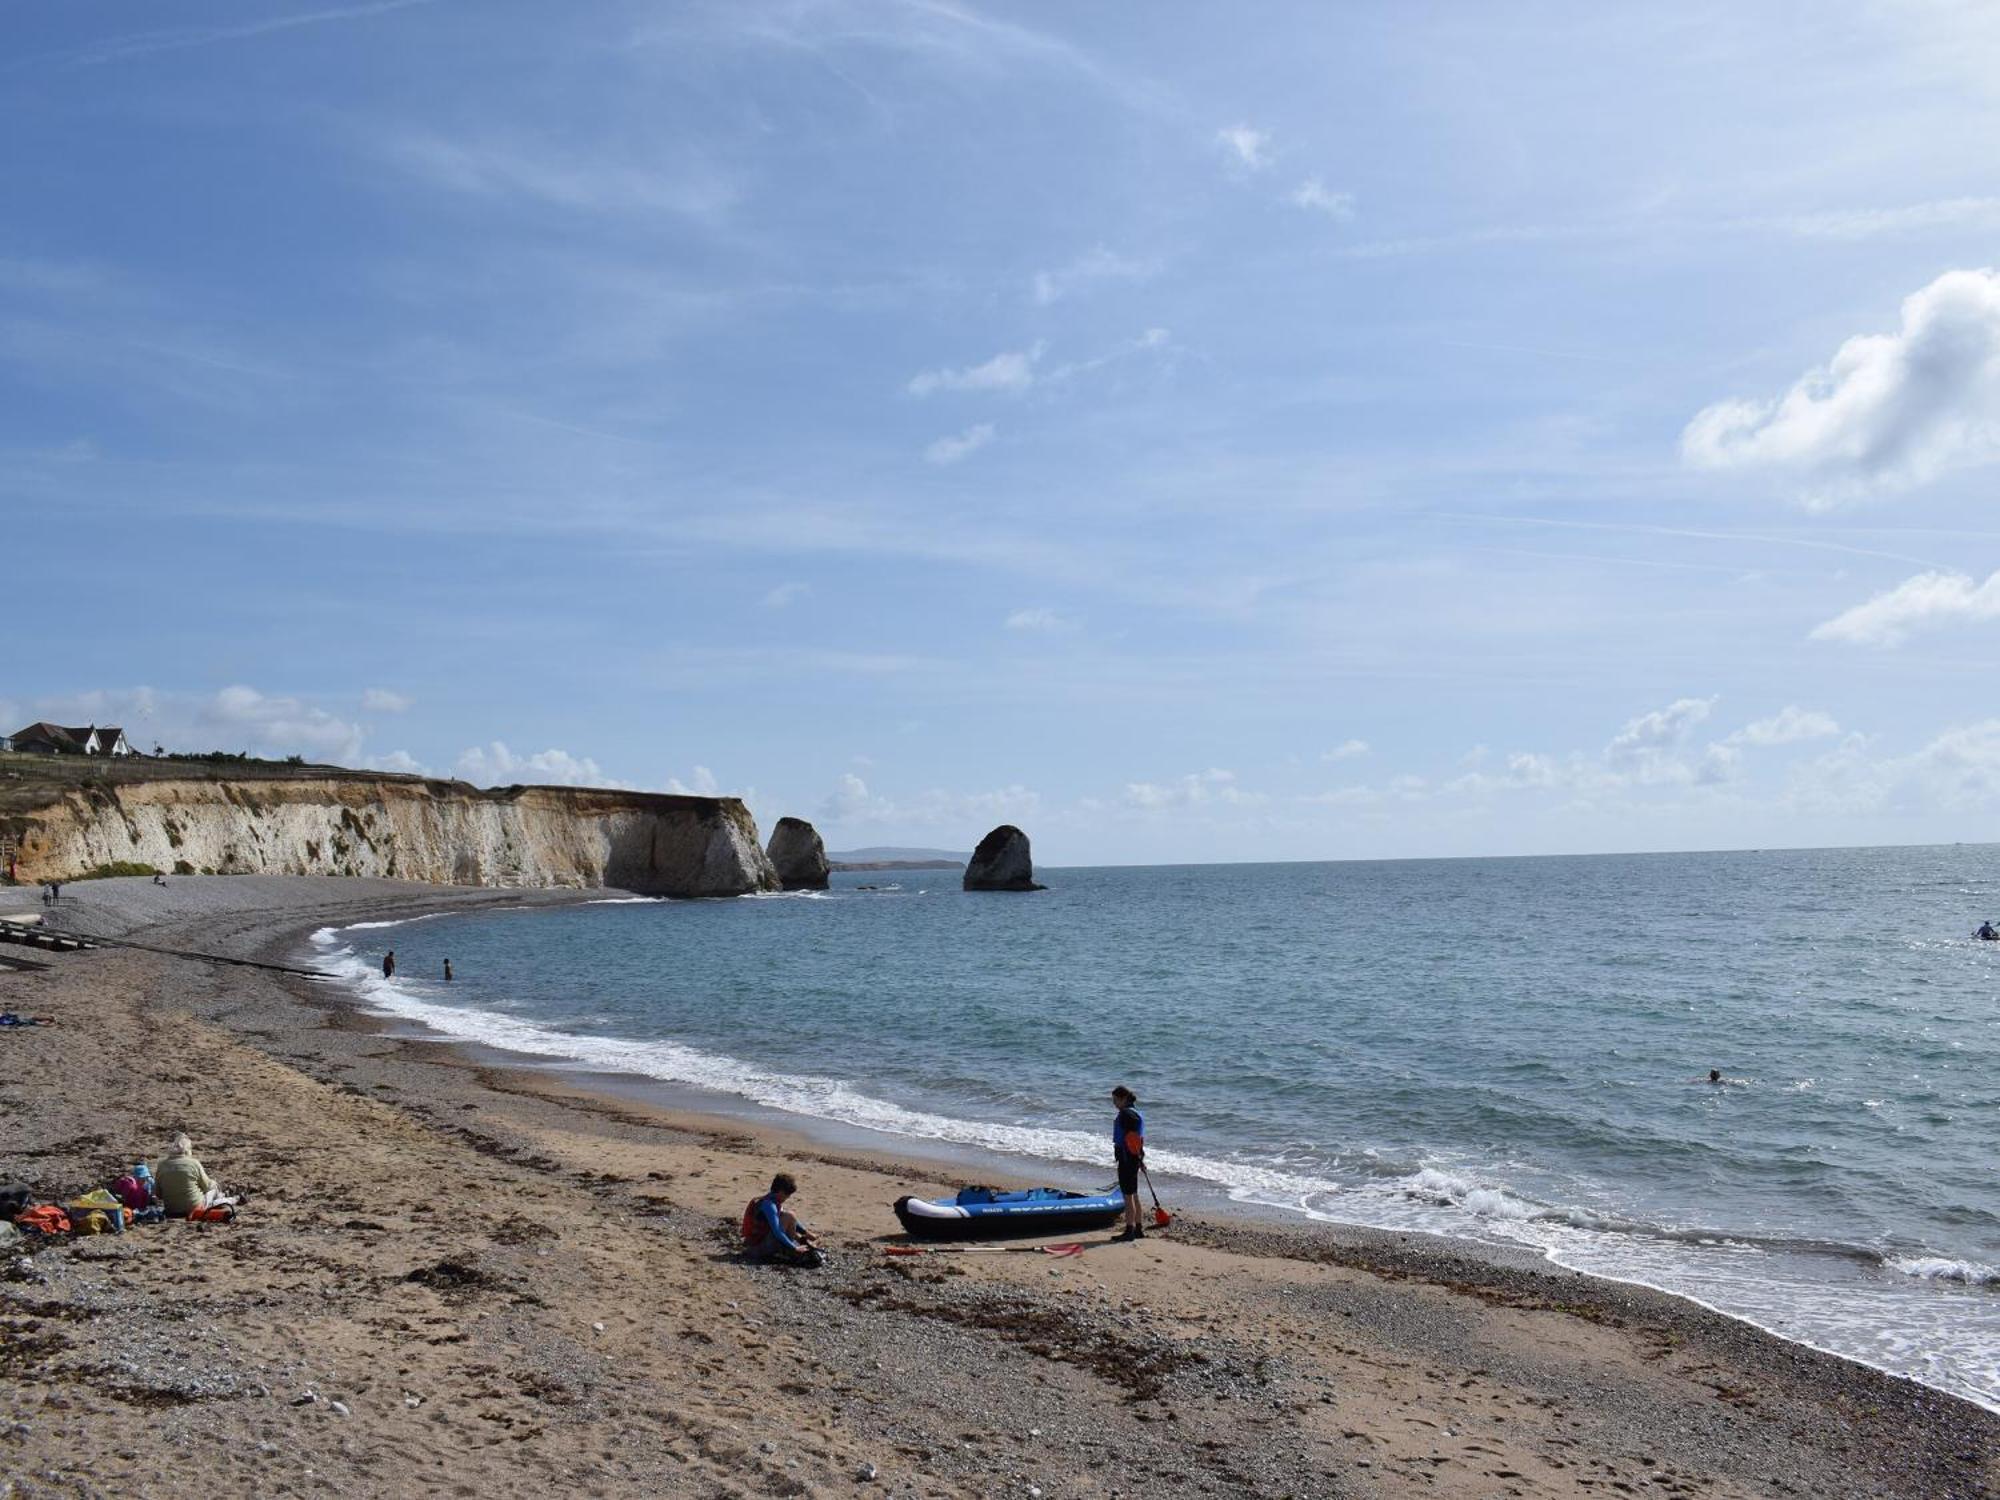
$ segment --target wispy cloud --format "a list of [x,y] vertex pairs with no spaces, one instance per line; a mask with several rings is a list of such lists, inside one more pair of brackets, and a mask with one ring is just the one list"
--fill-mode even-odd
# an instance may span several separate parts
[[381,137],[376,144],[387,160],[430,184],[469,196],[529,199],[559,208],[614,213],[663,213],[710,226],[724,221],[741,197],[737,179],[690,152],[682,151],[665,160],[650,162],[619,161],[603,150],[557,151],[542,143],[498,138],[453,138],[421,131]]
[[1008,615],[1004,621],[1005,629],[1026,633],[1061,634],[1077,629],[1077,621],[1067,613],[1047,607],[1035,607],[1017,610]]
[[1239,786],[1236,772],[1227,769],[1212,768],[1202,772],[1189,774],[1165,783],[1135,782],[1126,784],[1121,798],[1126,805],[1144,812],[1153,813],[1217,803],[1238,807],[1264,804],[1269,800],[1266,794],[1247,791]]
[[956,464],[993,441],[997,432],[993,423],[979,423],[968,427],[959,433],[938,438],[925,449],[924,456],[927,462],[941,467]]
[[1344,221],[1353,219],[1355,211],[1353,194],[1329,190],[1320,178],[1312,177],[1301,182],[1288,196],[1291,203],[1299,208],[1320,213],[1332,218]]
[[1897,332],[1849,338],[1826,365],[1806,373],[1783,396],[1770,400],[1729,399],[1696,414],[1682,435],[1682,455],[1693,466],[1711,469],[1766,469],[1793,473],[1805,482],[1807,500],[1818,505],[1869,493],[1908,489],[1956,468],[2000,459],[2000,272],[1983,269],[1950,271],[1904,300]]
[[1235,164],[1252,171],[1262,170],[1271,164],[1271,135],[1246,124],[1240,123],[1219,129],[1215,138]]
[[940,392],[1017,392],[1026,390],[1035,383],[1037,363],[1044,353],[1045,345],[1038,342],[1026,351],[1004,351],[979,364],[960,368],[941,368],[919,373],[909,381],[906,388],[913,396],[924,397]]
[[15,67],[41,62],[59,62],[74,65],[100,65],[142,55],[247,39],[298,28],[366,18],[382,14],[433,4],[437,0],[376,0],[372,3],[323,9],[231,25],[162,29],[103,40],[62,55],[22,59]]
[[1753,218],[1739,221],[1745,225],[1815,239],[1859,240],[1936,228],[1977,227],[2000,228],[2000,197],[1965,196],[1879,208],[1832,209]]
[[810,586],[802,582],[788,581],[772,588],[763,596],[762,603],[767,608],[776,610],[787,608],[811,592]]
[[1094,283],[1111,280],[1141,280],[1158,274],[1160,263],[1157,259],[1143,259],[1121,255],[1103,246],[1097,246],[1064,266],[1037,272],[1031,282],[1031,300],[1038,305],[1049,305]]
[[1749,723],[1729,739],[1759,747],[1771,747],[1836,736],[1840,733],[1840,726],[1831,715],[1819,710],[1807,710],[1789,704],[1771,717]]
[[398,713],[406,711],[412,706],[413,701],[409,696],[383,688],[371,687],[364,691],[361,701],[364,710],[372,712]]
[[1810,632],[1811,639],[1879,647],[1895,647],[1916,633],[1957,625],[1981,623],[2000,618],[2000,571],[1980,583],[1962,573],[1935,571],[1916,575],[1819,625]]
[[1357,738],[1350,738],[1334,748],[1324,753],[1321,758],[1327,761],[1339,761],[1352,759],[1368,755],[1371,747],[1367,741]]

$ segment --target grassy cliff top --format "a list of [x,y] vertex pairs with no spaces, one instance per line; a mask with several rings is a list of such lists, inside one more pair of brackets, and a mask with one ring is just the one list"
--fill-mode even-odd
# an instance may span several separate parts
[[335,766],[256,759],[178,757],[54,755],[0,752],[0,813],[26,812],[46,805],[71,789],[124,786],[163,781],[250,781],[333,780],[417,782],[426,778]]

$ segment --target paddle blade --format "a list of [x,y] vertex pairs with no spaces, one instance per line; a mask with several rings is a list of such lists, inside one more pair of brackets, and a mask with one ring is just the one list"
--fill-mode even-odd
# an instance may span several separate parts
[[1170,1213],[1156,1203],[1153,1216],[1153,1221],[1157,1227],[1165,1228],[1172,1223],[1172,1217]]

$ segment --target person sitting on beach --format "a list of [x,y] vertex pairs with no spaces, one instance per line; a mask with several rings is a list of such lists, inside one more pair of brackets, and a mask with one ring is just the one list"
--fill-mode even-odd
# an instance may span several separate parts
[[195,1155],[189,1137],[182,1132],[174,1137],[170,1151],[153,1170],[154,1191],[170,1217],[185,1218],[199,1209],[230,1204],[229,1200]]
[[1112,1134],[1119,1188],[1124,1198],[1125,1229],[1114,1239],[1128,1241],[1144,1238],[1138,1196],[1139,1176],[1144,1160],[1144,1122],[1137,1108],[1137,1096],[1127,1087],[1120,1085],[1113,1089],[1110,1096],[1117,1108]]
[[783,1204],[798,1191],[796,1182],[790,1175],[782,1172],[774,1176],[768,1193],[750,1203],[743,1214],[742,1229],[747,1254],[750,1259],[794,1264],[817,1265],[824,1259],[816,1237]]

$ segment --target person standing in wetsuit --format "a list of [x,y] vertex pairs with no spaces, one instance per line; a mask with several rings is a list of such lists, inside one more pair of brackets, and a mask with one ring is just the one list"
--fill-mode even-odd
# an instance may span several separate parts
[[1112,1135],[1119,1187],[1124,1199],[1125,1229],[1114,1238],[1119,1241],[1130,1241],[1145,1237],[1141,1225],[1138,1193],[1139,1177],[1144,1160],[1144,1121],[1137,1108],[1137,1096],[1128,1088],[1120,1084],[1111,1091],[1111,1098],[1117,1108]]

